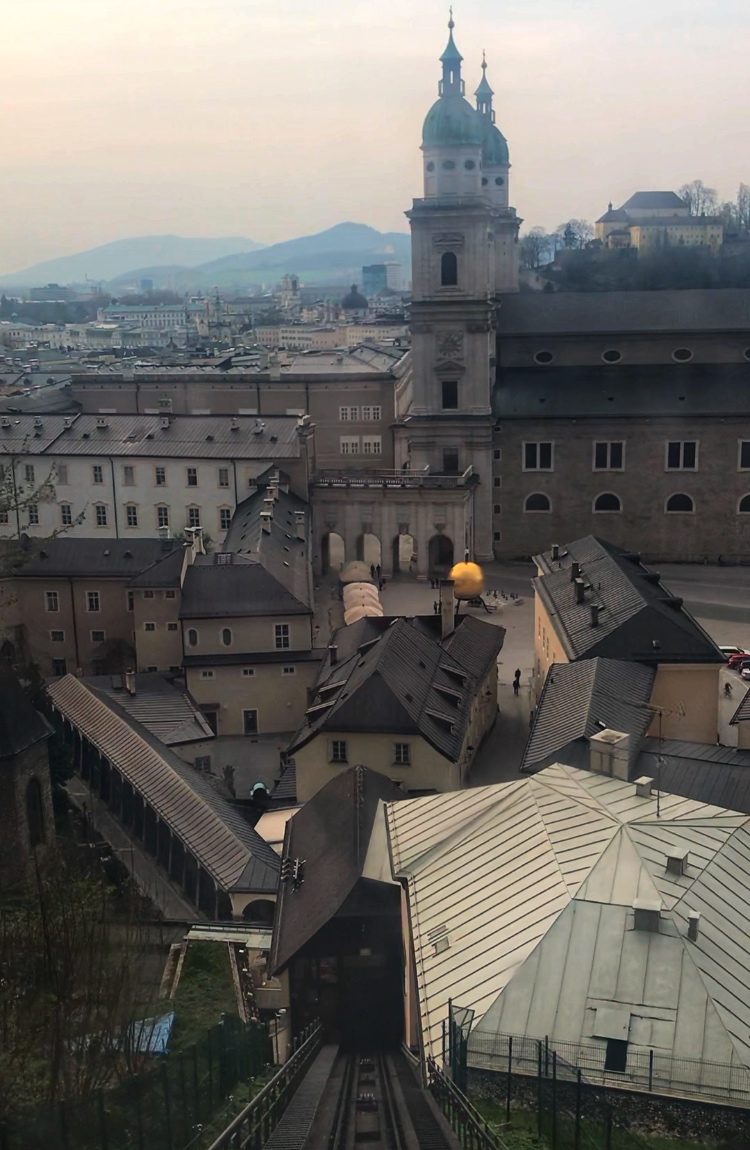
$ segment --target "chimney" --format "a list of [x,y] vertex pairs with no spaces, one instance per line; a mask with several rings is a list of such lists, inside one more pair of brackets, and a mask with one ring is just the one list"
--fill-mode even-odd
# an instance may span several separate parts
[[652,798],[653,778],[646,776],[641,776],[635,780],[636,797],[643,798]]
[[581,566],[579,562],[573,561],[571,564],[570,572],[571,571],[570,577],[571,581],[575,581],[577,579],[581,576]]
[[455,616],[456,612],[454,582],[449,580],[440,580],[439,586],[440,590],[441,625],[441,639],[445,640],[452,634],[455,629]]
[[294,515],[295,523],[295,530],[296,538],[302,541],[304,541],[306,537],[305,532],[305,513],[302,511],[295,511]]
[[687,871],[689,852],[687,848],[679,847],[675,845],[668,849],[666,864],[666,871],[671,874],[678,875],[684,875]]
[[694,942],[697,941],[699,935],[700,919],[701,916],[699,912],[692,910],[688,911],[688,939]]
[[159,538],[161,542],[161,550],[171,550],[171,541],[168,527],[159,527],[158,532]]
[[260,513],[261,527],[263,532],[270,534],[271,532],[272,512],[264,509]]
[[590,603],[590,619],[592,628],[599,626],[599,616],[601,608],[600,604]]
[[239,417],[234,416],[236,417],[232,417],[230,424],[230,431],[238,431],[240,427]]
[[559,561],[559,544],[553,543],[551,546],[551,557],[553,561]]
[[281,367],[278,356],[275,352],[270,355],[268,364],[269,370],[269,379],[272,381],[279,381],[280,379]]
[[574,586],[575,600],[576,604],[583,604],[585,600],[585,584],[582,578],[578,577],[574,580]]
[[662,906],[661,900],[635,899],[633,903],[634,919],[634,929],[638,931],[658,933]]
[[125,690],[132,696],[136,696],[136,682],[135,673],[132,669],[126,671],[124,677]]
[[629,754],[630,736],[625,733],[606,728],[589,737],[589,768],[592,772],[628,781],[629,771]]
[[328,647],[330,665],[333,666],[337,664],[337,657],[338,649],[337,644],[330,644]]

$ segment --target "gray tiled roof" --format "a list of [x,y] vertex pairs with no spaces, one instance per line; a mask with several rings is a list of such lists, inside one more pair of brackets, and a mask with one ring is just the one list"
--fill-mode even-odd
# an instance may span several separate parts
[[577,367],[549,366],[498,368],[496,385],[493,392],[493,413],[499,419],[609,418],[635,415],[684,417],[750,414],[750,363],[673,363],[638,365],[623,363],[612,365],[596,363]]
[[345,771],[326,784],[287,823],[283,856],[305,859],[305,882],[295,891],[289,883],[281,883],[271,953],[271,968],[279,971],[340,909],[362,875],[370,836],[380,800],[392,802],[404,797],[401,791],[384,776],[360,766]]
[[656,670],[637,663],[595,657],[566,664],[553,664],[548,671],[520,768],[523,773],[535,772],[556,761],[583,767],[588,765],[588,738],[605,727],[630,734],[632,755],[637,755],[639,743],[651,722],[652,714],[647,708]]
[[571,335],[582,333],[609,334],[631,332],[666,332],[737,331],[743,333],[750,331],[750,289],[700,289],[653,291],[566,292],[548,293],[530,292],[504,296],[497,314],[498,336]]
[[622,206],[623,210],[633,209],[644,210],[662,210],[670,208],[674,209],[685,208],[687,203],[674,191],[637,191]]
[[[270,488],[263,485],[247,499],[238,505],[223,546],[224,551],[234,553],[257,561],[302,604],[311,605],[311,593],[308,556],[311,525],[310,507],[304,501],[280,488],[273,503],[273,517],[268,524],[269,531],[263,529],[261,516]],[[296,515],[304,516],[305,539],[297,538]]]
[[646,776],[655,779],[660,790],[750,814],[750,751],[705,744],[650,738],[644,741],[641,753],[631,772],[631,777]]
[[[725,663],[725,658],[711,639],[684,607],[682,600],[671,595],[665,586],[640,561],[640,557],[592,536],[587,536],[561,548],[559,560],[552,560],[551,551],[535,558],[543,574],[533,581],[535,589],[546,609],[569,659],[600,656],[655,665],[661,663]],[[584,603],[577,604],[570,566],[574,560],[580,564],[586,589]],[[592,625],[591,604],[600,606],[598,625]]]
[[184,546],[177,545],[173,547],[160,557],[131,580],[130,586],[145,588],[179,588],[184,555]]
[[311,614],[311,608],[293,596],[260,562],[252,561],[233,554],[231,563],[217,562],[217,554],[198,557],[186,572],[183,583],[179,616],[183,619],[247,617],[253,616]]
[[124,777],[165,822],[223,890],[269,892],[277,889],[279,869],[278,857],[231,804],[219,795],[207,780],[133,718],[111,699],[106,702],[73,675],[69,674],[50,683],[47,692],[55,708],[81,731],[121,773]]
[[135,693],[131,695],[125,687],[125,676],[117,675],[84,677],[81,681],[89,687],[107,704],[112,702],[141,724],[153,735],[169,746],[213,738],[213,732],[200,711],[185,692],[159,674],[146,672],[135,675]]
[[[171,417],[168,428],[162,426],[162,417],[158,415],[110,414],[103,416],[80,414],[71,416],[67,429],[61,416],[42,417],[51,429],[35,439],[32,416],[16,417],[24,427],[10,433],[18,440],[23,429],[26,439],[14,449],[28,454],[46,452],[51,455],[115,456],[203,459],[239,459],[259,462],[295,458],[299,455],[298,417],[271,415],[260,419],[253,416],[199,416],[179,415]],[[97,420],[106,419],[106,426],[97,426]],[[0,453],[4,441],[0,431]]]
[[[158,539],[137,538],[129,540],[62,537],[31,542],[28,556],[16,572],[17,576],[36,577],[76,577],[91,576],[127,579],[136,575],[165,556],[164,543]],[[169,544],[176,547],[178,555],[182,550],[178,545]]]
[[478,646],[476,627],[487,629],[481,643],[481,655],[468,657],[464,648],[459,659],[448,644],[431,635],[420,620],[400,619],[362,620],[335,633],[334,643],[342,648],[332,666],[329,659],[322,669],[306,721],[289,747],[290,753],[324,730],[419,734],[448,759],[454,762],[460,753],[471,703],[482,679],[502,648],[504,629],[471,618],[470,629]]

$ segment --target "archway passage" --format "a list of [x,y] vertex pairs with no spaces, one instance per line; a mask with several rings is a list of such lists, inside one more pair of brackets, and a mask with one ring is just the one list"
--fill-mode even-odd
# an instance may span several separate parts
[[447,536],[440,534],[432,537],[429,542],[428,549],[428,555],[429,571],[431,575],[446,577],[454,563],[454,550],[452,540]]
[[414,565],[415,549],[415,542],[412,534],[404,533],[395,536],[392,543],[392,549],[393,571],[394,575],[401,573],[412,573]]
[[248,903],[244,908],[242,912],[242,917],[243,921],[266,925],[273,925],[275,905],[271,900],[257,899]]
[[332,531],[324,535],[322,542],[322,569],[324,574],[331,571],[336,572],[340,571],[346,560],[344,539],[337,533]]
[[7,664],[13,664],[16,659],[16,652],[15,645],[10,640],[6,639],[0,647],[0,661]]
[[382,559],[381,545],[378,537],[370,533],[364,533],[358,537],[356,547],[357,559],[363,561],[369,565],[377,566],[381,565]]

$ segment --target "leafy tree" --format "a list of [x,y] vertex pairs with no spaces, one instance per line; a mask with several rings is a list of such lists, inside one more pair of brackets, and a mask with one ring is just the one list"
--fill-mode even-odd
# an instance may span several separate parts
[[581,249],[594,239],[594,229],[588,221],[581,219],[573,218],[557,226],[555,236],[559,242],[558,245],[570,250]]
[[750,233],[750,185],[744,183],[740,183],[737,194],[736,203],[736,218],[738,227],[741,233],[746,234]]
[[678,189],[678,195],[687,203],[691,215],[697,216],[714,214],[718,207],[718,198],[716,189],[708,187],[699,178],[684,185]]
[[554,255],[554,238],[546,233],[542,227],[534,227],[522,237],[520,243],[521,259],[523,266],[532,270],[537,269],[549,260]]

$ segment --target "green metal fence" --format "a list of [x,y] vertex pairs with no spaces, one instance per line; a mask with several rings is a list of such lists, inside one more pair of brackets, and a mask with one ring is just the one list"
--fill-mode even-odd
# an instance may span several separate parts
[[197,1144],[202,1126],[210,1122],[238,1084],[250,1081],[273,1062],[268,1028],[258,1023],[243,1024],[238,1018],[228,1016],[199,1041],[182,1051],[164,1056],[144,1072],[112,1088],[84,1098],[68,1100],[0,1125],[0,1150],[155,1150],[184,1150]]

